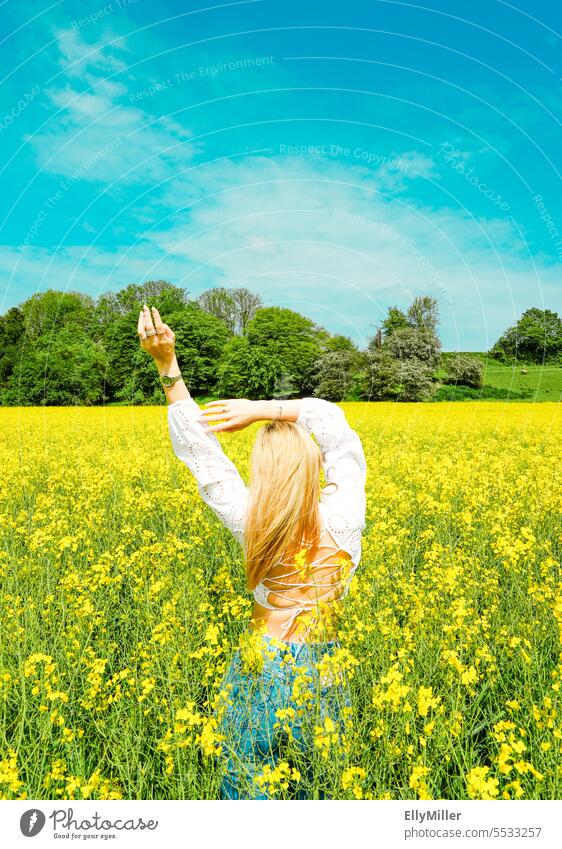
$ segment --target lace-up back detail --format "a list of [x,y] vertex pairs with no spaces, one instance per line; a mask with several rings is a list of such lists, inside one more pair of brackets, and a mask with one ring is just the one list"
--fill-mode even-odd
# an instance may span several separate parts
[[[253,590],[254,599],[262,607],[276,611],[286,611],[290,614],[281,627],[281,638],[285,639],[294,626],[297,618],[301,613],[318,609],[320,604],[331,604],[341,600],[346,596],[349,589],[349,582],[356,568],[347,552],[343,551],[325,527],[321,537],[321,544],[318,549],[325,551],[313,561],[300,566],[295,564],[295,558],[281,561],[275,566],[271,570]],[[305,631],[305,635],[312,626],[312,622]]]

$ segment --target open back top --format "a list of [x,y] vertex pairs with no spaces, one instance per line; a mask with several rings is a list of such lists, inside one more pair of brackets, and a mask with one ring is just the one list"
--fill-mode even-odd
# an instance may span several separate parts
[[[316,609],[319,604],[331,604],[344,598],[349,589],[349,581],[356,568],[348,556],[333,539],[325,527],[320,538],[321,543],[318,548],[316,558],[302,567],[295,564],[295,558],[279,561],[252,591],[256,602],[263,607],[272,610],[287,610],[290,614],[281,627],[282,640],[292,631],[297,617],[301,614]],[[305,630],[303,640],[314,623],[313,619]]]
[[[286,636],[298,615],[317,606],[319,602],[331,603],[346,596],[349,586],[349,580],[360,562],[362,532],[365,526],[366,501],[365,497],[366,465],[362,444],[357,434],[349,425],[342,409],[323,398],[301,398],[301,411],[295,423],[315,437],[321,451],[323,467],[327,485],[322,491],[319,505],[323,529],[320,551],[314,562],[306,564],[306,574],[292,561],[279,561],[253,590],[254,599],[259,605],[272,610],[288,609],[290,614],[281,632]],[[249,492],[236,467],[226,455],[214,432],[206,432],[197,418],[203,411],[191,397],[168,405],[168,425],[174,452],[196,477],[200,496],[243,547],[245,520]]]

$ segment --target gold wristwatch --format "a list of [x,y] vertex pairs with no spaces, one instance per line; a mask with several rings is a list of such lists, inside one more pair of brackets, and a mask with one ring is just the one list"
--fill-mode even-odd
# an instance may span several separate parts
[[164,387],[169,387],[177,383],[182,377],[181,371],[179,374],[174,376],[166,375],[161,375],[161,382]]

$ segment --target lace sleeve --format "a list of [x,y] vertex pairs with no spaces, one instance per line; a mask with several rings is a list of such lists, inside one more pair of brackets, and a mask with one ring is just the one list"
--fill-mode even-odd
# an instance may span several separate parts
[[235,465],[225,454],[220,443],[214,433],[207,433],[196,419],[203,411],[191,397],[168,405],[167,412],[169,431],[174,453],[189,469],[197,480],[198,490],[202,499],[232,533],[241,545],[243,538],[248,491]]
[[358,435],[349,425],[342,409],[334,403],[318,398],[301,398],[301,410],[296,422],[309,432],[314,435],[322,453],[324,471],[327,483],[336,483],[337,487],[326,487],[322,494],[322,502],[329,510],[329,529],[337,542],[353,556],[353,552],[350,548],[357,550],[360,545],[361,533],[365,526],[366,502],[365,490],[366,482],[366,461],[361,441]]

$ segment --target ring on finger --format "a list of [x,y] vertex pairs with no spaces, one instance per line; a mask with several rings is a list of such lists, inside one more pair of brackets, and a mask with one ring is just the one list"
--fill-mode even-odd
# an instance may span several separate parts
[[166,332],[164,328],[155,331],[157,335],[162,335]]
[[151,336],[156,335],[156,331],[154,330],[147,330],[146,333],[147,336]]

